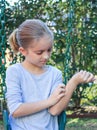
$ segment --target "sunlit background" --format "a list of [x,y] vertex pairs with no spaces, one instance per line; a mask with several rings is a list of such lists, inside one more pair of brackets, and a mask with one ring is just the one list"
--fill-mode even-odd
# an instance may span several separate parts
[[5,0],[9,2],[7,3],[11,3],[9,4],[14,5],[14,2],[18,2],[18,0]]

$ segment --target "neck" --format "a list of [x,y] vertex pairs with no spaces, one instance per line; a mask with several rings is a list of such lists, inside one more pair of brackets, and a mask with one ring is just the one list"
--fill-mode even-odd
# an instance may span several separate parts
[[22,62],[22,65],[25,69],[34,74],[40,74],[46,71],[45,68],[45,66],[41,67],[39,67],[26,61]]

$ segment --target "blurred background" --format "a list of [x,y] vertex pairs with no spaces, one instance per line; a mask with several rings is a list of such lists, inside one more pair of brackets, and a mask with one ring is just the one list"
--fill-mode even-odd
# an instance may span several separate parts
[[[97,80],[97,0],[41,0],[0,0],[0,93],[1,107],[0,111],[6,107],[5,103],[4,102],[2,106],[2,101],[5,102],[5,94],[6,90],[5,79],[5,73],[6,69],[8,66],[17,62],[22,62],[23,58],[20,54],[16,55],[13,53],[7,41],[8,37],[12,31],[18,27],[24,20],[28,19],[32,19],[34,18],[43,20],[50,28],[54,33],[54,47],[53,51],[52,56],[48,63],[53,65],[60,69],[63,73],[63,82],[66,84],[72,75],[81,69],[89,71],[93,73]],[[97,116],[97,81],[96,79],[94,83],[84,84],[80,84],[77,88],[73,95],[68,107],[66,111],[67,115],[67,124],[68,130],[71,130],[70,128],[72,128],[72,124],[74,124],[75,123],[71,121],[80,122],[78,118],[88,118],[84,120],[86,121],[87,122],[91,118],[95,117],[92,124],[95,124]],[[75,127],[72,130],[80,130],[80,129]],[[95,130],[93,128],[97,129],[97,125],[96,127],[92,127],[91,130]],[[2,123],[2,112],[1,114],[1,125]],[[88,128],[85,128],[86,129],[90,129],[90,125]],[[73,120],[72,118],[77,118],[75,119]],[[85,126],[83,125],[81,124],[81,126]],[[84,128],[80,128],[83,130]]]

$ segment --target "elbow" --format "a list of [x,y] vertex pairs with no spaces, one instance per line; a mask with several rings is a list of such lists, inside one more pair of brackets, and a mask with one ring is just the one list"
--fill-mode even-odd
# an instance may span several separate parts
[[14,118],[18,118],[19,117],[19,113],[16,111],[14,111],[12,115]]
[[16,118],[23,116],[23,114],[22,105],[20,105],[12,114],[13,117]]
[[49,112],[52,116],[56,116],[60,115],[61,111],[50,109],[49,108]]
[[16,118],[23,116],[23,114],[21,108],[19,106],[19,108],[15,110],[12,114],[13,117]]
[[50,109],[48,110],[51,115],[53,116],[57,116],[61,114],[65,109],[66,111],[66,107],[60,107],[62,108],[58,107],[50,107],[52,108],[48,108]]

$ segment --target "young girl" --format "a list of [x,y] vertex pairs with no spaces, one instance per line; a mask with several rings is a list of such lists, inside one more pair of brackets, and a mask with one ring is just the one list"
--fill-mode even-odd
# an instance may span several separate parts
[[27,20],[25,21],[11,34],[9,38],[9,42],[12,48],[15,53],[20,52],[25,58],[25,60],[21,63],[17,63],[9,67],[6,72],[6,79],[7,91],[6,95],[8,107],[10,114],[9,120],[11,125],[12,130],[58,130],[58,128],[57,115],[58,115],[66,108],[74,90],[75,90],[78,84],[83,83],[91,82],[94,80],[94,76],[90,73],[85,71],[81,71],[75,74],[69,81],[66,86],[62,83],[62,75],[61,71],[56,68],[46,64],[49,59],[50,58],[53,46],[53,34],[49,29],[46,24],[39,20],[38,20],[32,19],[34,20]]

